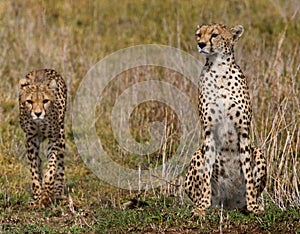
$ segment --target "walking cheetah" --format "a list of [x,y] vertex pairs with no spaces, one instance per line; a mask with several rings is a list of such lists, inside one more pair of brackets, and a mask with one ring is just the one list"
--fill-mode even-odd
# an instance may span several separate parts
[[[54,70],[46,69],[32,71],[19,81],[19,96],[20,124],[26,136],[26,142],[27,156],[30,166],[30,170],[32,178],[32,190],[35,205],[45,206],[55,199],[61,198],[63,194],[64,180],[64,151],[65,147],[64,130],[64,117],[66,109],[67,91],[65,83],[61,75]],[[40,143],[48,137],[48,151],[47,160],[48,160],[47,171],[42,179],[42,172],[41,159],[39,156]]]
[[201,216],[205,214],[206,209],[212,206],[222,206],[227,209],[241,208],[246,207],[249,212],[257,213],[264,209],[258,204],[257,199],[263,190],[266,184],[266,163],[263,155],[260,149],[251,147],[249,132],[252,113],[249,94],[246,79],[238,65],[236,65],[234,57],[234,45],[243,33],[243,27],[240,25],[231,28],[218,24],[198,26],[196,33],[197,46],[200,53],[206,56],[206,63],[200,76],[199,91],[199,109],[202,126],[203,141],[202,146],[193,156],[185,180],[185,189],[188,195],[197,207],[192,211],[197,215]]

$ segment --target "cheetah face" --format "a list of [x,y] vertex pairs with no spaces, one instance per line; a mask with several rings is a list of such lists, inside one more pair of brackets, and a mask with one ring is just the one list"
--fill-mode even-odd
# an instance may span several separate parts
[[21,103],[25,110],[25,111],[30,118],[35,121],[39,121],[44,119],[46,117],[53,105],[54,99],[54,94],[56,87],[56,83],[53,79],[49,85],[41,84],[30,84],[28,80],[25,78],[20,80],[19,84],[20,88],[20,99]]
[[243,32],[243,28],[241,25],[231,28],[227,28],[226,26],[218,24],[211,25],[206,25],[198,26],[196,32],[196,37],[197,45],[199,53],[200,53],[206,56],[209,56],[217,54],[227,54],[232,52],[234,43],[239,39]]

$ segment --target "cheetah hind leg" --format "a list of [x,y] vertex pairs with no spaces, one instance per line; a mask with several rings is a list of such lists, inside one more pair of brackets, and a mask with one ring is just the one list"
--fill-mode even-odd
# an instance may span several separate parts
[[194,218],[205,218],[205,209],[200,209],[197,205],[202,199],[202,184],[203,180],[202,175],[198,172],[201,170],[200,168],[203,163],[203,155],[200,148],[194,154],[191,160],[186,176],[184,186],[185,184],[185,190],[188,196],[192,201],[195,205],[196,206],[192,209],[191,214]]

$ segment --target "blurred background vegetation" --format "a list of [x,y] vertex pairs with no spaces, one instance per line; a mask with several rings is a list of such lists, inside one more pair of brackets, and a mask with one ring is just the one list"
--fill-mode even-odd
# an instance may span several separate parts
[[[300,167],[300,78],[299,74],[300,54],[300,33],[299,0],[212,1],[194,0],[189,1],[127,0],[121,2],[116,0],[51,1],[17,0],[0,2],[0,183],[0,231],[48,233],[59,231],[63,233],[108,232],[115,230],[122,232],[194,232],[204,232],[219,231],[225,228],[239,232],[243,230],[262,232],[286,230],[293,232],[299,231],[300,181],[299,175]],[[85,165],[76,151],[71,126],[72,100],[81,81],[92,66],[106,56],[120,49],[141,44],[159,44],[172,46],[187,52],[203,61],[196,48],[194,35],[197,24],[216,22],[231,26],[239,24],[244,26],[245,31],[236,48],[236,60],[248,78],[253,107],[252,137],[255,144],[262,147],[268,161],[268,182],[263,201],[265,208],[270,210],[261,218],[248,219],[235,213],[229,213],[225,218],[216,211],[205,221],[190,221],[189,215],[190,203],[182,190],[182,177],[176,182],[167,183],[156,190],[140,192],[120,190],[100,181]],[[67,155],[66,160],[67,193],[69,197],[68,204],[55,206],[45,211],[31,211],[27,204],[30,199],[30,176],[25,156],[24,137],[18,122],[18,80],[30,71],[39,68],[52,68],[60,72],[67,82],[69,95],[68,112],[66,120]],[[157,102],[150,102],[140,106],[133,112],[131,130],[136,139],[142,142],[150,138],[146,127],[153,121],[161,121],[166,123],[167,143],[154,154],[142,159],[119,148],[113,136],[109,121],[112,108],[117,95],[136,82],[150,79],[152,74],[156,74],[156,79],[168,81],[187,93],[196,109],[197,101],[197,89],[184,81],[180,81],[181,75],[155,68],[138,68],[120,74],[107,90],[97,110],[99,118],[96,124],[98,133],[104,143],[106,149],[115,161],[133,168],[142,167],[148,168],[163,163],[163,157],[171,158],[177,146],[180,133],[180,120],[169,107]],[[124,211],[120,208],[124,202],[135,197],[146,202],[150,207],[137,210]]]

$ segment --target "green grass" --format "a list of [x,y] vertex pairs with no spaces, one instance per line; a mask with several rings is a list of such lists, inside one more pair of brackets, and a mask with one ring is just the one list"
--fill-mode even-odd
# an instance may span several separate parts
[[210,209],[205,219],[195,219],[190,217],[190,207],[185,204],[179,203],[177,198],[171,197],[147,197],[143,206],[133,209],[122,209],[119,207],[108,207],[98,204],[85,209],[76,207],[76,211],[72,211],[66,206],[53,206],[44,210],[32,211],[27,209],[25,204],[20,204],[18,208],[7,211],[6,219],[2,222],[1,231],[7,231],[7,233],[102,233],[140,233],[151,232],[208,233],[219,233],[221,230],[236,233],[244,232],[259,233],[273,233],[281,232],[286,233],[299,232],[299,211],[295,208],[284,211],[273,205],[268,207],[268,211],[259,216],[249,215],[236,211],[222,211],[219,209]]
[[[300,136],[300,78],[299,74],[300,54],[300,26],[298,2],[293,0],[217,1],[194,0],[190,1],[128,1],[107,0],[95,1],[0,1],[0,73],[1,77],[0,90],[0,233],[186,233],[281,233],[300,233],[300,177]],[[187,52],[203,61],[196,48],[194,34],[196,25],[211,22],[233,25],[243,24],[245,31],[236,48],[236,60],[247,76],[253,105],[252,138],[255,144],[262,147],[268,162],[268,182],[263,198],[265,213],[258,216],[244,214],[238,211],[209,210],[206,219],[191,219],[190,214],[191,204],[183,192],[180,179],[177,187],[166,183],[158,188],[145,191],[122,190],[111,186],[100,180],[86,167],[77,151],[71,126],[72,102],[81,81],[91,67],[101,59],[117,50],[136,45],[153,43],[173,46]],[[53,68],[62,74],[68,85],[69,99],[66,126],[67,149],[66,154],[66,192],[68,199],[47,209],[33,210],[27,205],[31,198],[29,169],[25,158],[24,135],[18,123],[18,80],[34,68]],[[180,120],[169,106],[154,101],[143,104],[136,108],[131,116],[131,133],[138,142],[145,143],[150,139],[149,124],[154,121],[166,122],[166,141],[158,151],[145,157],[129,153],[119,146],[113,135],[110,120],[112,108],[119,95],[127,88],[138,82],[153,79],[169,82],[187,95],[195,109],[197,105],[197,90],[179,74],[159,68],[148,67],[134,69],[122,73],[106,88],[102,101],[98,103],[96,129],[106,151],[118,163],[127,167],[145,169],[164,164],[163,160],[172,158],[180,139]],[[146,204],[130,209],[123,209],[123,204],[137,197]]]

